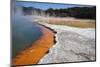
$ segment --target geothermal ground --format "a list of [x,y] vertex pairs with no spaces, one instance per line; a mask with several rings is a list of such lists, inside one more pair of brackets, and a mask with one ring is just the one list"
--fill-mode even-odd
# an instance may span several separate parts
[[[57,23],[58,21],[54,22],[56,23],[58,24],[47,23],[47,19],[45,22],[45,20],[39,21],[41,20],[37,20],[39,23],[44,25],[48,27],[49,27],[57,32],[57,34],[55,34],[56,38],[56,43],[49,49],[49,53],[44,56],[39,62],[38,64],[54,63],[69,62],[73,62],[88,61],[95,61],[95,26],[94,22],[95,24],[94,20],[78,20],[78,21],[82,21],[77,23],[80,24],[76,27],[77,26],[73,26],[73,23],[75,24],[73,21],[77,21],[75,19],[70,19],[72,23],[72,26],[70,23],[70,25],[68,24],[67,26],[67,23],[65,23],[66,25]],[[81,24],[82,26],[83,27],[78,26]],[[55,19],[57,18],[52,18]],[[70,20],[65,20],[68,21]],[[92,24],[90,25],[87,24]],[[80,23],[82,22],[82,24]],[[61,23],[61,20],[60,21]]]

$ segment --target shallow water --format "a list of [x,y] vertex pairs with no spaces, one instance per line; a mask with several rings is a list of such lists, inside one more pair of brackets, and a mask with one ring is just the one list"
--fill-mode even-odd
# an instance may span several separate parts
[[12,17],[11,22],[11,30],[12,28],[11,34],[12,38],[11,36],[12,40],[12,58],[14,58],[19,52],[20,54],[20,50],[21,51],[30,46],[31,46],[32,43],[39,39],[42,34],[41,29],[37,23],[34,23],[22,17],[16,16],[14,17]]

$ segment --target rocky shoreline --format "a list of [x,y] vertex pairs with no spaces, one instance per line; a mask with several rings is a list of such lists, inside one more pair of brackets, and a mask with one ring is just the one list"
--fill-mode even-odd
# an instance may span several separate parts
[[96,56],[95,55],[95,43],[96,45],[95,40],[95,29],[93,28],[84,28],[86,29],[80,28],[69,27],[67,26],[55,25],[43,23],[42,22],[40,22],[46,26],[51,28],[57,32],[57,34],[55,34],[57,43],[55,43],[55,45],[51,48],[50,49],[49,53],[44,56],[39,62],[38,64],[46,64],[55,63],[59,63],[66,62],[66,63],[70,62],[74,62],[89,61],[95,61]]

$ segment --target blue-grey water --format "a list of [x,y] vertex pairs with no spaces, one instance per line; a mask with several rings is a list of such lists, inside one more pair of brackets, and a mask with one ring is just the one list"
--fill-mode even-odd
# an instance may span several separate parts
[[19,53],[21,52],[19,51],[22,51],[26,48],[30,47],[32,44],[34,42],[40,38],[41,35],[42,37],[42,34],[41,29],[37,23],[34,23],[22,17],[16,16],[17,17],[12,17],[11,20],[11,28],[12,32],[11,30],[12,42],[12,58],[13,58]]

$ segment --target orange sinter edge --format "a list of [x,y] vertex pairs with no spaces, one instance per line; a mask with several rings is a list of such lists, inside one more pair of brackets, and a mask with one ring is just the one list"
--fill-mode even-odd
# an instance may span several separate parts
[[50,48],[53,46],[54,42],[54,32],[49,29],[44,27],[45,26],[41,26],[43,34],[40,38],[40,39],[33,43],[31,47],[24,50],[18,55],[14,58],[13,58],[11,63],[13,64],[11,65],[26,65],[33,64],[37,64],[39,61],[46,53],[49,49]]

